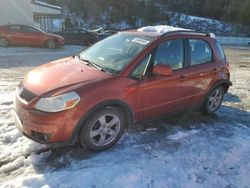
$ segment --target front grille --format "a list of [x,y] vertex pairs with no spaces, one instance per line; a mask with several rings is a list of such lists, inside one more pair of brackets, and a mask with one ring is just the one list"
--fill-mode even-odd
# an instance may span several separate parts
[[23,87],[20,87],[19,90],[19,94],[21,98],[28,102],[29,102],[35,98],[37,96],[35,94],[28,90]]

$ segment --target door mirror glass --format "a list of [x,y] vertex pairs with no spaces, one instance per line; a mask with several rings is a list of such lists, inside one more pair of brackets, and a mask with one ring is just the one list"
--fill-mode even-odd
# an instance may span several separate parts
[[158,64],[154,66],[153,70],[153,74],[163,76],[168,76],[172,75],[172,71],[173,72],[170,66],[165,64]]

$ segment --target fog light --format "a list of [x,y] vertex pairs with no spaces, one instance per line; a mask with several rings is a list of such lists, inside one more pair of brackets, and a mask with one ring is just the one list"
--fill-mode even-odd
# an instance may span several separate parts
[[32,131],[32,135],[34,138],[35,139],[42,142],[45,142],[49,141],[50,137],[51,139],[52,134],[48,133],[42,133],[34,131]]

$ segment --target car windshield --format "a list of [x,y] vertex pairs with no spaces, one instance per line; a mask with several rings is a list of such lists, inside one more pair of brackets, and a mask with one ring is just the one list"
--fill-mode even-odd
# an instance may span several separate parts
[[118,33],[97,43],[79,54],[79,58],[84,61],[92,63],[106,71],[114,73],[118,73],[139,53],[148,46],[148,45],[154,38],[128,33]]

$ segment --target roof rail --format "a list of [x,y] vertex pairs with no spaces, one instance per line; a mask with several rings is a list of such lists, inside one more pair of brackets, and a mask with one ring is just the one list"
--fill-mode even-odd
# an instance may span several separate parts
[[201,33],[194,30],[177,30],[173,31],[170,31],[162,34],[161,37],[165,37],[166,35],[170,35],[176,33],[191,33],[204,34],[205,36],[205,33]]
[[215,34],[213,33],[208,33],[205,35],[211,38],[216,38]]
[[120,29],[120,31],[125,31],[132,30],[136,30],[140,27],[132,27],[128,28]]
[[177,33],[193,33],[197,34],[204,35],[211,38],[216,38],[214,34],[212,33],[206,33],[198,32],[194,30],[182,28],[170,26],[168,25],[157,25],[155,26],[148,26],[142,27],[138,29],[137,30],[137,31],[144,32],[152,32],[159,33],[160,35],[160,37],[165,37],[165,36]]
[[216,38],[215,34],[213,33],[206,33],[198,32],[194,30],[177,30],[173,31],[170,31],[162,34],[161,37],[166,37],[164,36],[170,35],[176,33],[191,33],[202,34],[208,37],[212,38]]

